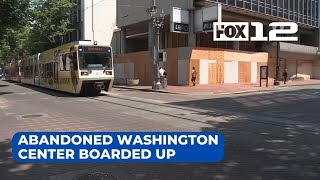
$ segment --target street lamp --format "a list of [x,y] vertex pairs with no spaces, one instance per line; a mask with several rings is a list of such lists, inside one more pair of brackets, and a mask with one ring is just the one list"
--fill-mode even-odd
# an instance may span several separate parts
[[279,75],[280,77],[279,73],[280,69],[279,54],[280,48],[280,43],[279,41],[275,42],[277,43],[276,49],[277,47],[276,54],[276,77],[274,81],[274,86],[279,86],[280,84]]
[[160,89],[161,87],[159,69],[159,58],[160,40],[160,31],[163,27],[164,26],[164,22],[165,14],[163,10],[161,11],[163,12],[159,13],[158,12],[156,5],[156,0],[153,1],[153,5],[154,6],[150,7],[149,12],[152,19],[153,27],[153,32],[156,36],[157,40],[155,41],[154,42],[153,64],[154,68],[154,75],[153,80],[154,78],[152,89]]
[[[279,56],[280,46],[280,42],[278,41],[276,41],[277,45],[276,46],[276,77],[274,81],[274,86],[279,86],[280,84],[280,78],[279,80],[280,74],[280,61]],[[273,26],[273,29],[277,29],[279,27]],[[281,25],[280,29],[284,29],[283,25],[282,27]]]

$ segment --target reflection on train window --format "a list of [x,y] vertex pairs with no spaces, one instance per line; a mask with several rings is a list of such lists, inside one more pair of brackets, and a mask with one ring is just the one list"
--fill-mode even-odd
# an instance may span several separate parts
[[109,56],[112,54],[105,52],[98,52],[100,53],[94,52],[80,52],[79,57],[79,65],[80,69],[86,69],[99,70],[103,70],[104,68],[108,69],[112,68],[112,58]]
[[35,72],[34,70],[35,74],[35,77],[39,76],[38,75],[38,68],[39,67],[35,66]]
[[55,71],[55,81],[58,82],[58,67],[59,67],[57,62],[53,63],[55,64],[54,68],[55,67],[54,73]]
[[42,72],[44,72],[43,68],[43,64],[41,64],[40,67],[41,71],[40,69],[41,73],[41,78],[43,78],[44,77],[44,73]]
[[71,59],[69,58],[69,54],[64,54],[60,56],[59,61],[60,67],[60,71],[70,71],[70,65]]
[[65,55],[60,55],[59,59],[60,71],[64,71],[65,69],[64,63],[65,61]]
[[47,78],[47,64],[44,64],[44,78]]
[[51,76],[51,66],[50,65],[52,64],[49,63],[47,64],[46,65],[46,72],[47,78],[50,78]]
[[71,61],[70,54],[66,54],[66,70],[69,71],[70,71],[70,65]]
[[72,60],[73,64],[73,68],[76,72],[78,69],[77,57],[77,53],[75,52],[73,52]]

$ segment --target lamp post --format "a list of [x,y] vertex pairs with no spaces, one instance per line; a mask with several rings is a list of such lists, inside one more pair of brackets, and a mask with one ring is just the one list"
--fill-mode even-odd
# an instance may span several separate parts
[[156,0],[153,0],[153,5],[154,6],[150,7],[149,12],[152,19],[153,27],[153,32],[156,37],[156,41],[152,41],[154,42],[153,63],[154,69],[153,81],[153,84],[152,89],[160,89],[161,87],[159,69],[159,58],[160,40],[160,30],[163,28],[164,24],[164,20],[165,14],[162,9],[162,12],[158,14],[158,11],[156,5]]
[[279,73],[280,69],[280,64],[279,55],[280,47],[280,43],[279,41],[275,42],[277,43],[276,49],[277,47],[276,54],[276,77],[274,81],[274,86],[279,86],[280,84],[279,78],[280,74],[279,76],[280,71]]
[[[280,49],[280,41],[275,42],[277,43],[276,48],[276,77],[274,81],[274,86],[279,86],[280,84],[280,78],[279,80],[280,74],[280,61],[279,57]],[[273,29],[279,29],[277,28],[284,29],[284,26],[280,26],[280,27],[273,26]]]

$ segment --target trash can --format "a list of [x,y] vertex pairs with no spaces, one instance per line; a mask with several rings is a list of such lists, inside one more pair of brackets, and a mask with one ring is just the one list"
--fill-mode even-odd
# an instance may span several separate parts
[[162,86],[162,88],[165,88],[163,89],[167,88],[167,76],[161,76],[160,78],[160,82]]

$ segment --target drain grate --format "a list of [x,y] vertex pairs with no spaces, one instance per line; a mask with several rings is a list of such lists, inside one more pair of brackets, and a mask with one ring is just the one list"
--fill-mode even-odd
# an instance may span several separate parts
[[72,180],[117,180],[119,179],[114,176],[113,175],[99,172],[94,172],[96,173],[91,173],[83,175],[80,176]]
[[32,114],[28,115],[20,116],[23,118],[36,118],[44,116],[40,114]]

